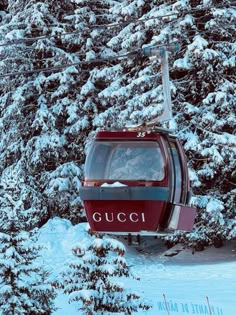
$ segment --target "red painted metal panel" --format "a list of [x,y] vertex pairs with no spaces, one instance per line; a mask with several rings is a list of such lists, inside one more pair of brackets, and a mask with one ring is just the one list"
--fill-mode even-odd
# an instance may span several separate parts
[[182,205],[180,209],[179,221],[178,222],[177,229],[179,230],[190,231],[188,232],[192,231],[195,219],[196,209],[189,206],[184,206]]
[[159,133],[148,132],[132,131],[101,131],[96,134],[96,140],[100,140],[104,139],[109,140],[125,140],[123,141],[132,140],[155,140],[161,137]]
[[164,212],[166,205],[166,201],[124,200],[114,200],[110,201],[96,200],[94,201],[84,201],[86,211],[86,215],[89,223],[92,229],[96,231],[129,232],[138,232],[143,230],[148,231],[155,231],[157,230]]

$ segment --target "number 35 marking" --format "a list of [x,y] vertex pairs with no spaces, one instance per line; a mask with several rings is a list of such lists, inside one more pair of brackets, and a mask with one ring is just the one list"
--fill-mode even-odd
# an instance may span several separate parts
[[145,137],[146,133],[147,132],[138,132],[137,137]]

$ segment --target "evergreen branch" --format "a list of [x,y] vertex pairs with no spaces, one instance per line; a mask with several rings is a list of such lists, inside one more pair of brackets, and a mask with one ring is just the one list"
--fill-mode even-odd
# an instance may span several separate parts
[[[224,8],[223,4],[216,6],[209,6],[188,10],[184,10],[179,12],[175,12],[155,17],[142,18],[130,19],[124,22],[113,23],[105,24],[100,24],[84,25],[86,29],[90,30],[90,31],[94,29],[99,29],[118,27],[122,27],[128,25],[132,23],[138,24],[151,20],[157,20],[157,19],[161,20],[165,18],[167,18],[171,16],[177,16],[181,17],[184,14],[188,14],[196,12],[203,11],[210,9],[219,8]],[[47,35],[36,37],[31,37],[19,39],[17,39],[14,41],[10,41],[3,44],[0,44],[0,47],[5,47],[15,45],[19,45],[25,42],[33,43],[36,41],[44,39],[50,39],[54,38],[56,39],[60,39],[60,37],[70,35],[76,35],[81,33],[81,30],[75,30],[77,31],[67,32],[59,35],[61,36],[51,35]],[[26,24],[21,24],[24,25]]]

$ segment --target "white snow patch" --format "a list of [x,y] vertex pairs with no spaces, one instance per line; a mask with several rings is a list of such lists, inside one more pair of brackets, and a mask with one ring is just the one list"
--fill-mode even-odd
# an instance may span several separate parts
[[[191,249],[183,249],[178,255],[171,257],[165,256],[165,249],[162,241],[149,238],[144,239],[144,251],[137,251],[134,247],[130,247],[123,241],[127,249],[125,256],[126,260],[132,269],[136,276],[140,277],[140,281],[129,279],[122,279],[125,287],[135,291],[140,295],[148,300],[154,307],[148,311],[138,311],[136,315],[165,315],[169,314],[174,315],[198,314],[227,315],[235,314],[236,304],[235,296],[236,286],[236,252],[235,250],[236,242],[232,242],[226,243],[224,247],[220,248],[210,247],[201,252],[197,252],[193,255]],[[63,270],[64,266],[72,260],[72,250],[77,244],[86,243],[88,240],[88,235],[86,231],[87,224],[84,223],[73,226],[69,221],[58,218],[53,218],[40,230],[39,244],[46,246],[41,259],[52,271],[52,280],[58,278],[59,271]],[[53,315],[63,315],[67,314],[74,315],[80,314],[74,305],[69,303],[69,296],[60,293],[55,302],[58,309]],[[169,308],[169,313],[167,313],[166,304]],[[214,207],[213,203],[208,207]]]
[[121,187],[128,186],[124,184],[119,182],[115,182],[111,184],[107,183],[102,184],[101,187]]

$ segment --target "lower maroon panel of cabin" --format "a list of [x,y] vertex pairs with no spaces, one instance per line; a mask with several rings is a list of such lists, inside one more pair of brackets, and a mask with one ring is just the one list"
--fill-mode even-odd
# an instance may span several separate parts
[[88,221],[92,230],[96,231],[113,232],[128,232],[151,231],[155,231],[159,228],[160,221],[163,216],[163,213],[166,207],[166,201],[134,200],[89,200],[91,201],[85,200],[84,204]]
[[173,209],[172,216],[169,223],[169,228],[176,230],[181,230],[191,232],[193,228],[194,222],[195,221],[196,209],[192,207],[180,204],[176,204]]

